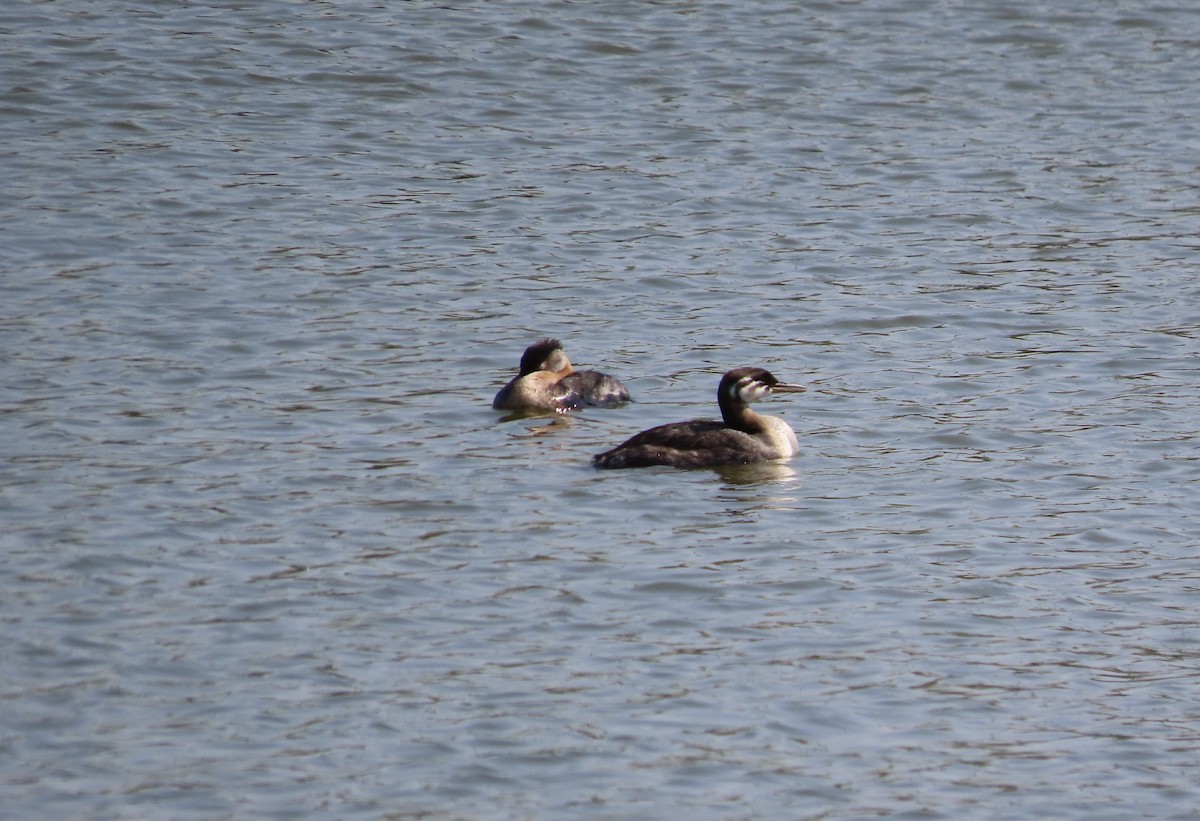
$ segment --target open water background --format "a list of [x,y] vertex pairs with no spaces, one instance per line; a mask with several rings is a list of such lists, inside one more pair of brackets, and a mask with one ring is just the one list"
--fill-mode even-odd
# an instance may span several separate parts
[[[0,812],[8,819],[427,818],[1193,818],[1200,807],[1200,464],[1196,441],[1200,398],[1200,7],[1188,3],[912,1],[794,2],[25,2],[0,10],[0,625]],[[712,413],[719,373],[747,363],[811,388],[763,408],[791,421],[804,451],[788,464],[724,471],[593,472],[587,458],[648,425]],[[504,421],[488,405],[531,340],[558,335],[577,364],[621,376],[639,402],[571,418]]]

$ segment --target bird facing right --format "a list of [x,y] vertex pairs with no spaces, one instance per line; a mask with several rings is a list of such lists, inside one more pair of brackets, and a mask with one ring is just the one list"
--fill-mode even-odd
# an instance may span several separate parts
[[593,464],[601,468],[629,468],[661,465],[683,468],[695,468],[750,463],[790,458],[798,453],[799,447],[794,431],[781,418],[758,414],[750,409],[749,404],[764,398],[773,392],[803,392],[805,387],[781,382],[766,369],[755,367],[742,367],[725,372],[719,384],[718,399],[722,420],[696,420],[666,424],[638,433],[616,448],[593,457]]

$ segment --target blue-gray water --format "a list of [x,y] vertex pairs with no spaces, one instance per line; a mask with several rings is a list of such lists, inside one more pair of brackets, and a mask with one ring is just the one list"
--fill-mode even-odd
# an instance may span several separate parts
[[[112,3],[10,2],[0,13],[0,516],[0,812],[5,818],[626,819],[1193,817],[1200,805],[1200,528],[1196,405],[1200,404],[1200,12],[1189,4],[897,2]],[[593,471],[587,459],[649,424],[712,414],[719,373],[749,363],[811,389],[764,405],[796,428],[803,452],[788,464],[724,471]],[[577,364],[621,376],[639,402],[620,410],[506,422],[488,404],[531,340],[558,335]]]

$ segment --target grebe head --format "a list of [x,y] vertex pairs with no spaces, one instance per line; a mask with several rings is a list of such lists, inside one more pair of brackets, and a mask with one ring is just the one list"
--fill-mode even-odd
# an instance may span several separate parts
[[780,382],[775,376],[765,369],[756,367],[741,367],[726,372],[722,377],[718,390],[718,401],[723,421],[727,426],[751,433],[759,431],[770,417],[762,417],[750,410],[749,405],[768,396],[773,392],[801,392],[806,389],[802,386]]
[[520,364],[520,375],[524,376],[539,371],[547,371],[564,375],[574,370],[562,347],[561,343],[558,339],[545,338],[529,346],[523,353]]
[[718,391],[718,402],[723,406],[732,403],[749,404],[760,400],[775,392],[802,392],[806,390],[803,386],[781,382],[766,369],[755,367],[741,367],[726,372],[722,378]]

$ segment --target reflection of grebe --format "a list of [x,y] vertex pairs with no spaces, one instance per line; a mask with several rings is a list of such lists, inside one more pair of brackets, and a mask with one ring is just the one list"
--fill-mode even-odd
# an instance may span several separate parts
[[560,342],[555,339],[543,339],[526,348],[521,359],[519,374],[498,392],[493,402],[493,408],[500,410],[521,411],[567,411],[589,406],[610,407],[629,401],[629,391],[616,378],[594,371],[575,371],[563,350]]
[[799,450],[795,432],[780,418],[756,414],[748,405],[774,392],[802,392],[804,387],[779,382],[770,372],[758,367],[743,367],[728,371],[722,378],[717,394],[723,421],[699,420],[666,424],[641,432],[614,449],[593,457],[594,465],[603,468],[628,468],[661,465],[689,468],[751,463],[793,457]]

